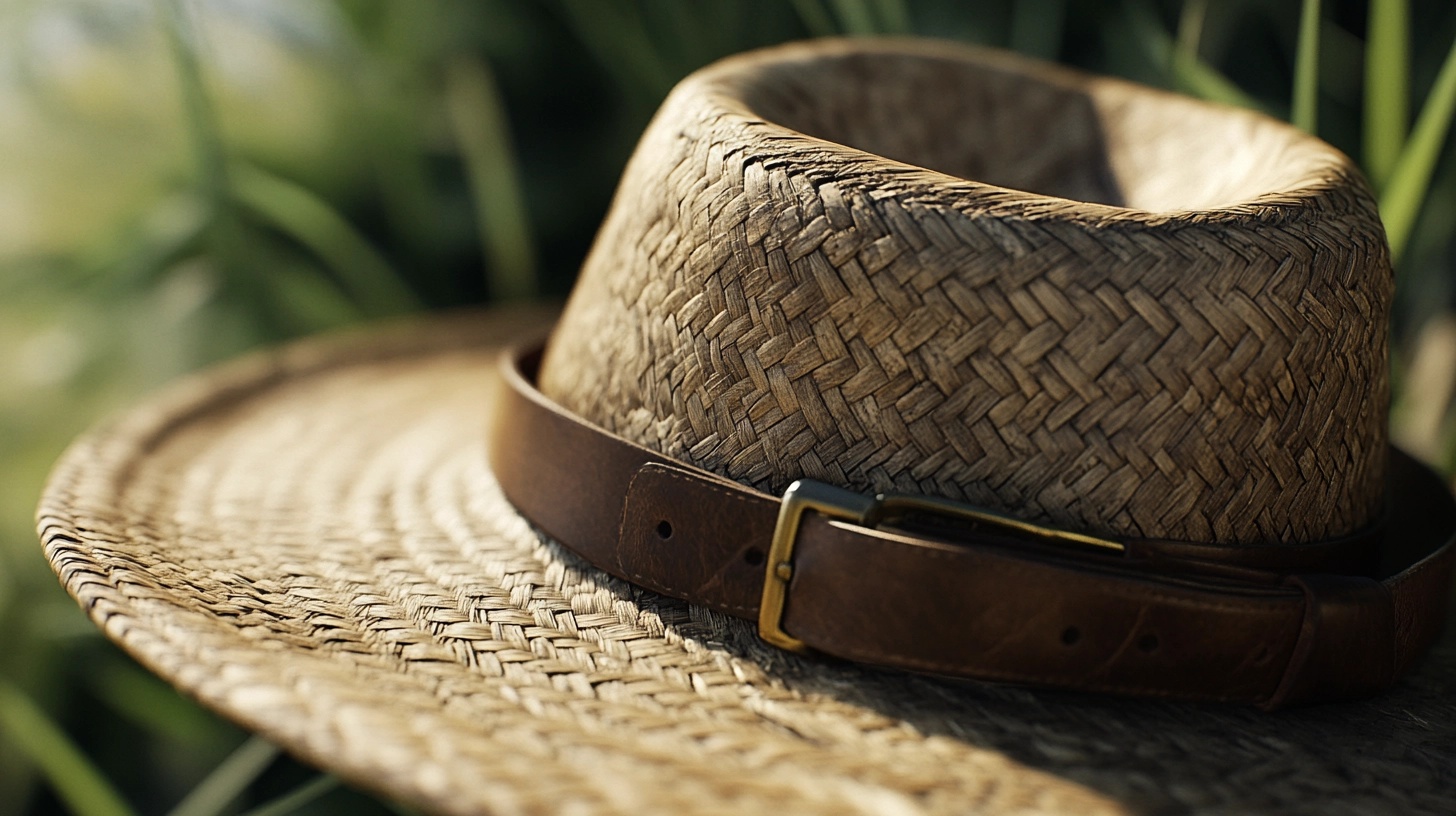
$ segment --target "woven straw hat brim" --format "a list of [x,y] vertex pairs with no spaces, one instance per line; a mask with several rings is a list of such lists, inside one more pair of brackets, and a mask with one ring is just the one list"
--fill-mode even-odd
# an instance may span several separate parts
[[1456,761],[1456,646],[1449,637],[1395,690],[1371,701],[1266,714],[1243,708],[1128,701],[937,679],[782,653],[762,644],[744,622],[641,590],[588,567],[533,530],[502,497],[487,467],[483,438],[502,344],[548,326],[547,314],[515,311],[455,317],[305,342],[195,377],[86,436],[61,460],[44,495],[39,521],[48,556],[66,586],[107,634],[155,672],[211,707],[347,781],[440,813],[894,813],[1183,811],[1450,812]]

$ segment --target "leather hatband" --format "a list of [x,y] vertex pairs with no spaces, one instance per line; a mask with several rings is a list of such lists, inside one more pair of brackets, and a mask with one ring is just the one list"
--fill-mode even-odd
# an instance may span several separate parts
[[[878,666],[1047,687],[1151,697],[1249,703],[1266,707],[1368,696],[1391,685],[1440,634],[1451,584],[1456,503],[1436,474],[1392,448],[1387,521],[1380,529],[1323,544],[1235,548],[1200,543],[1122,540],[1126,552],[1105,554],[1035,544],[992,531],[960,531],[948,538],[837,522],[809,512],[798,531],[781,627],[816,652]],[[490,465],[505,495],[529,521],[592,565],[645,588],[743,618],[757,619],[765,580],[765,559],[782,500],[628,442],[567,412],[534,388],[539,345],[507,354],[489,441]],[[1374,575],[1368,577],[1376,555],[1387,562]]]

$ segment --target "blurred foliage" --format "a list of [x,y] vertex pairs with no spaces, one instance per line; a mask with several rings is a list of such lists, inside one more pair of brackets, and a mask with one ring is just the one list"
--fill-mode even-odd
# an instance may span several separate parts
[[0,382],[0,650],[0,815],[54,813],[349,813],[399,809],[339,787],[192,705],[107,644],[60,589],[39,555],[30,518],[45,472],[67,441],[95,419],[182,372],[258,345],[378,316],[500,299],[565,295],[636,136],[676,79],[721,55],[785,40],[833,34],[917,33],[999,46],[1294,119],[1360,160],[1376,183],[1399,254],[1396,369],[1414,368],[1396,412],[1425,454],[1452,466],[1451,394],[1456,388],[1456,331],[1451,320],[1456,176],[1448,130],[1456,100],[1456,11],[1447,0],[1230,0],[1000,0],[736,0],[732,3],[661,0],[6,0],[0,3]]

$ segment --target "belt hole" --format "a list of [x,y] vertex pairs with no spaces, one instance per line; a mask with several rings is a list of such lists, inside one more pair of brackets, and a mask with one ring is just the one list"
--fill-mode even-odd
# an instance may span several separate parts
[[1081,636],[1080,630],[1076,627],[1067,627],[1061,634],[1061,641],[1064,645],[1071,646],[1075,644],[1080,640]]
[[670,539],[673,533],[673,528],[669,521],[663,520],[656,525],[656,532],[660,539],[665,540]]
[[746,550],[743,557],[745,562],[752,566],[761,566],[764,562],[765,558],[765,554],[761,549],[755,548],[751,548]]
[[1145,653],[1150,653],[1156,650],[1159,645],[1159,641],[1156,635],[1152,634],[1146,634],[1139,639],[1138,644],[1138,648]]

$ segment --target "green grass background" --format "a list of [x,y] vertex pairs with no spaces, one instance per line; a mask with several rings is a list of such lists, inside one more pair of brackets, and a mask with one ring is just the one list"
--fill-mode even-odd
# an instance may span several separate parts
[[1451,317],[1456,179],[1448,130],[1456,100],[1456,11],[1447,0],[1007,1],[933,0],[335,0],[0,0],[0,814],[369,813],[403,810],[339,786],[184,700],[107,644],[60,588],[41,557],[31,518],[44,475],[67,441],[91,423],[180,373],[260,345],[381,316],[501,300],[565,295],[636,136],[673,82],[700,65],[737,50],[808,36],[917,33],[999,46],[1289,118],[1356,157],[1376,185],[1398,263],[1396,435],[1451,472],[1456,333]]

